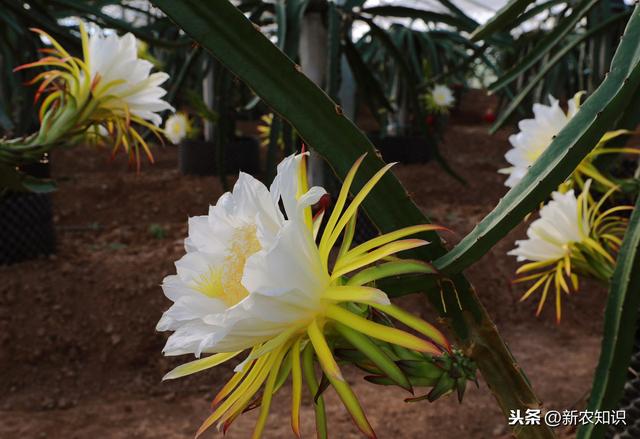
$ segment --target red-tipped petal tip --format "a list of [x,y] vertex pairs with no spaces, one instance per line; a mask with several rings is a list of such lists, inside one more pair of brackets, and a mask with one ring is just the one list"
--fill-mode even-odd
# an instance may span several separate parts
[[300,426],[291,425],[294,435],[299,439],[301,439],[301,433],[299,427]]

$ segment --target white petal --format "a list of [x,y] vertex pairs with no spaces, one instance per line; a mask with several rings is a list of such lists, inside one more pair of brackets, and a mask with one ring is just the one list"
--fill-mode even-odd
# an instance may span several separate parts
[[288,221],[280,232],[277,242],[272,248],[254,254],[246,262],[242,283],[251,292],[272,296],[284,295],[289,293],[296,294],[304,294],[308,300],[317,301],[329,282],[329,278],[322,265],[317,247],[311,236],[311,232],[299,221],[294,222]]

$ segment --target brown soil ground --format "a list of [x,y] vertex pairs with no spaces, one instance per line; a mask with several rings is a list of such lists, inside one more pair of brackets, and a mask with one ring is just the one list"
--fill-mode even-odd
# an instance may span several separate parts
[[[167,335],[154,332],[155,323],[170,303],[158,287],[163,277],[174,272],[173,262],[182,256],[187,216],[203,214],[222,192],[215,177],[183,177],[178,173],[176,148],[156,150],[157,164],[144,167],[141,176],[126,171],[123,162],[108,164],[102,154],[84,150],[64,151],[53,156],[54,172],[61,186],[54,196],[59,252],[53,257],[0,268],[0,438],[191,438],[206,414],[214,391],[228,378],[230,369],[223,367],[173,382],[161,382],[161,377],[180,361],[162,357],[161,350]],[[510,283],[517,263],[505,254],[525,231],[522,226],[513,231],[467,273],[546,407],[560,410],[583,407],[598,356],[605,290],[597,285],[585,284],[579,294],[565,301],[564,320],[559,327],[553,321],[552,305],[537,320],[534,316],[535,303],[517,303],[523,289]],[[464,187],[446,175],[436,163],[396,167],[395,172],[421,207],[438,223],[444,224],[463,236],[493,207],[506,190],[496,170],[504,165],[503,155],[508,147],[506,131],[490,138],[486,126],[453,122],[442,146],[445,155],[470,184]],[[380,438],[507,438],[510,434],[486,384],[470,387],[462,406],[452,396],[433,403],[404,404],[404,392],[366,384],[358,372],[350,369],[348,376]],[[288,392],[285,388],[275,400],[265,438],[290,437]],[[332,391],[328,391],[330,430],[334,438],[360,437]],[[227,434],[231,438],[249,438],[256,413],[243,415]],[[415,312],[431,315],[421,296],[401,299],[401,303]],[[303,437],[312,437],[313,414],[307,402],[303,414]],[[166,230],[166,237],[155,237],[150,228]],[[205,437],[220,437],[212,430]]]

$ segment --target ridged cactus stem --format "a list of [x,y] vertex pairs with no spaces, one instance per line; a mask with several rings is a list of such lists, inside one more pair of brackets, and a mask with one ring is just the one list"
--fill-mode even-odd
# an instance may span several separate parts
[[[497,330],[487,311],[480,301],[474,289],[461,274],[451,278],[452,283],[444,283],[442,287],[446,298],[447,313],[441,309],[442,316],[459,338],[458,347],[469,357],[474,360],[485,382],[493,394],[504,415],[507,419],[511,410],[519,410],[524,413],[527,409],[542,409],[542,403],[535,394],[528,379]],[[516,426],[512,432],[517,439],[548,439],[556,437],[552,429],[544,425]],[[439,294],[430,293],[430,301],[434,303],[441,298]],[[455,298],[456,294],[460,297],[462,309],[460,309]],[[464,321],[464,330],[461,324],[460,319]]]

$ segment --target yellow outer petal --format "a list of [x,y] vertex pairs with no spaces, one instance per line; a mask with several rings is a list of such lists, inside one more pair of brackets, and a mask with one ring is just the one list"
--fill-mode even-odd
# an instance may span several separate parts
[[241,351],[225,353],[219,353],[187,363],[181,365],[175,368],[164,376],[163,380],[175,379],[189,375],[218,365],[238,355]]
[[536,312],[536,316],[539,316],[541,313],[548,294],[549,289],[553,279],[553,275],[549,275],[548,277],[547,275],[547,280],[544,286],[543,292],[540,299]]
[[621,129],[617,130],[611,131],[605,133],[601,138],[598,143],[598,147],[609,141],[613,139],[622,135],[629,135],[633,134],[633,132],[625,129]]
[[343,258],[350,259],[360,255],[372,249],[389,243],[408,236],[427,231],[442,230],[448,230],[444,227],[431,224],[425,224],[421,225],[418,225],[406,227],[377,237],[365,242],[350,250]]
[[[316,395],[318,393],[319,385],[316,378],[316,374],[314,366],[314,351],[312,343],[307,343],[301,354],[302,358],[302,373],[308,388],[312,395]],[[323,397],[321,393],[315,400],[313,404],[315,413],[316,434],[318,439],[328,439],[326,416],[325,405]]]
[[601,255],[607,260],[613,264],[615,263],[615,259],[597,242],[590,238],[586,238],[584,242],[588,247],[594,250]]
[[[520,302],[524,301],[532,294],[536,291],[538,287],[542,285],[546,280],[546,276],[543,276],[537,281],[524,293],[520,299]],[[552,272],[557,273],[555,270]]]
[[196,438],[227,413],[227,419],[234,413],[228,410],[234,406],[242,406],[243,402],[252,397],[266,378],[269,368],[269,361],[274,357],[271,355],[266,355],[256,360],[254,365],[246,376],[233,392],[228,396],[226,400],[219,405],[209,417],[205,420],[196,433]]
[[[296,198],[300,197],[308,191],[307,168],[306,161],[306,156],[303,154],[301,157],[298,174],[298,193],[296,194]],[[313,226],[311,206],[308,206],[303,209],[303,213],[304,221],[307,227],[311,230],[313,230]]]
[[329,288],[323,292],[322,299],[338,302],[378,303],[386,305],[390,304],[388,296],[382,291],[376,288],[360,286],[336,286]]
[[355,234],[355,229],[357,222],[357,218],[358,216],[356,212],[352,217],[349,222],[348,222],[344,232],[342,242],[339,250],[337,259],[341,259],[346,255],[350,248]]
[[342,259],[338,259],[338,260],[330,278],[335,279],[345,274],[376,262],[381,259],[394,254],[426,245],[428,241],[417,239],[405,239],[387,244],[377,249],[365,254],[347,261],[345,264]]
[[319,245],[320,254],[323,262],[326,265],[331,247],[333,244],[329,245],[329,241],[332,232],[341,214],[347,198],[349,191],[357,170],[367,154],[363,154],[356,161],[347,174],[345,178],[332,212],[325,227],[325,229]]
[[255,362],[245,365],[241,371],[235,373],[232,377],[220,390],[216,395],[212,401],[211,406],[212,410],[232,392],[237,386],[244,377],[250,372],[253,367]]
[[377,339],[415,350],[435,355],[441,355],[441,350],[431,342],[417,337],[411,334],[401,330],[376,323],[352,313],[337,305],[328,305],[326,312],[326,316],[364,334]]
[[318,324],[317,320],[313,320],[309,326],[307,331],[309,338],[320,361],[327,376],[344,382],[344,379],[338,366],[334,359]]
[[260,413],[251,439],[258,439],[261,437],[264,430],[269,413],[271,403],[273,396],[273,391],[281,363],[289,345],[272,354],[275,358],[270,370],[263,394]]
[[451,346],[448,340],[442,332],[433,325],[422,319],[392,304],[386,305],[370,304],[374,307],[394,318],[411,328],[428,337],[436,343],[444,348],[448,351],[451,351]]
[[405,259],[388,262],[361,270],[353,276],[348,279],[346,285],[351,286],[364,285],[375,281],[379,279],[406,274],[413,274],[422,273],[435,275],[437,272],[433,266],[425,262],[419,260]]
[[290,352],[291,358],[292,394],[291,417],[291,426],[294,433],[299,439],[301,437],[300,430],[300,411],[302,392],[302,377],[300,355],[300,339],[297,339],[294,343]]
[[343,229],[351,218],[356,212],[359,206],[377,183],[384,175],[395,163],[391,163],[386,165],[374,174],[374,176],[367,182],[353,199],[351,203],[340,218],[340,219],[333,230],[331,230],[331,234],[327,243],[327,249],[331,249],[337,240]]
[[334,388],[356,424],[363,433],[371,438],[376,438],[375,434],[365,415],[357,398],[348,384],[344,379],[327,343],[315,319],[309,327],[308,332],[310,340],[317,355],[321,366],[327,377]]
[[260,357],[280,347],[284,344],[291,340],[296,332],[301,331],[306,325],[299,324],[283,331],[276,336],[254,349],[248,357],[246,361],[250,361]]
[[548,261],[543,261],[527,263],[521,266],[516,270],[516,274],[521,274],[521,273],[530,271],[556,264],[557,260],[546,260]]

